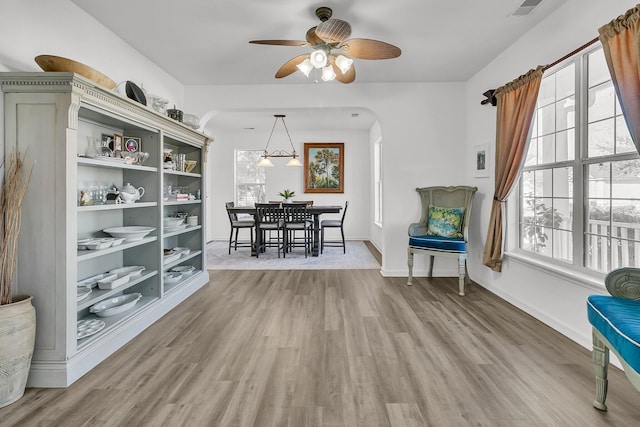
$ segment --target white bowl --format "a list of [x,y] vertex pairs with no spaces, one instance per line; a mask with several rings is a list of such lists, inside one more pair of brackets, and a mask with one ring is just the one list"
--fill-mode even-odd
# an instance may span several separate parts
[[116,297],[104,300],[90,307],[89,311],[100,317],[108,317],[120,314],[132,308],[142,297],[142,293],[134,293],[130,294],[126,294]]
[[182,273],[176,272],[168,272],[163,275],[164,281],[165,284],[169,285],[177,283],[182,279],[183,275]]
[[190,275],[195,271],[195,267],[193,266],[177,266],[170,269],[171,272],[177,272],[181,273],[185,276]]
[[165,227],[173,227],[178,226],[184,223],[185,220],[182,218],[171,217],[167,217],[166,219],[165,217],[163,223]]
[[175,253],[180,253],[181,256],[188,256],[190,253],[190,249],[186,247],[176,247],[172,249],[174,252]]
[[155,230],[155,227],[139,226],[126,226],[124,227],[116,227],[104,229],[103,232],[107,233],[114,237],[119,238],[123,238],[127,241],[135,241],[143,239],[145,236]]

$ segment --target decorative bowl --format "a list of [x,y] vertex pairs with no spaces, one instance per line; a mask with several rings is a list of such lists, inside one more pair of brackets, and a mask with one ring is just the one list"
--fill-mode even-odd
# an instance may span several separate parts
[[35,57],[35,61],[43,71],[54,72],[71,72],[76,73],[109,89],[112,89],[117,85],[113,80],[89,66],[67,58],[51,55],[40,55]]
[[105,229],[102,231],[114,237],[119,238],[124,238],[127,242],[141,240],[148,234],[155,230],[155,227],[139,226],[126,226],[122,227],[114,227]]
[[167,254],[163,255],[163,263],[166,264],[170,263],[180,258],[181,257],[181,253],[169,253],[171,254]]
[[197,161],[195,160],[186,160],[185,163],[185,172],[189,173],[193,171],[195,168],[197,164]]
[[142,297],[142,293],[133,293],[129,294],[126,294],[116,297],[104,300],[90,307],[89,311],[100,317],[108,317],[120,314],[132,308]]
[[178,253],[182,256],[188,256],[190,253],[190,249],[186,247],[177,247],[173,248],[173,250],[174,253]]
[[170,285],[177,283],[182,279],[182,273],[176,272],[168,272],[163,275],[164,281],[165,284]]

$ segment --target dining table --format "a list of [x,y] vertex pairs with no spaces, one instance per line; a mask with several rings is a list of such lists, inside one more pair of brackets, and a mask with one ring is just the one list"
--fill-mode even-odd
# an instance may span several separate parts
[[[307,213],[313,217],[313,229],[312,256],[317,257],[320,251],[320,216],[323,214],[335,214],[340,213],[343,207],[339,205],[313,205],[307,207]],[[227,208],[229,212],[237,214],[249,214],[255,217],[256,209],[254,206],[235,206]],[[252,255],[256,256],[256,250],[255,245],[252,249]]]

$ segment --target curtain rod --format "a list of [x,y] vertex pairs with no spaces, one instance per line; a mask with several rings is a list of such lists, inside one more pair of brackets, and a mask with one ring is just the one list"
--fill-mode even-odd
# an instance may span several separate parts
[[[543,72],[547,70],[569,58],[579,52],[587,48],[598,41],[599,41],[599,37],[595,37],[595,38],[591,40],[567,54],[555,61],[543,67],[542,70]],[[484,92],[483,94],[487,99],[481,100],[481,106],[489,103],[493,106],[497,106],[497,100],[494,95],[495,89],[491,89]]]

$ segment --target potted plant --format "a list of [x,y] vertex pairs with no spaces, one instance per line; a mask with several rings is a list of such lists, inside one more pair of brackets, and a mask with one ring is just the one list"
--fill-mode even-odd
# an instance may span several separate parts
[[0,360],[0,408],[19,400],[24,393],[31,363],[35,339],[35,310],[31,302],[32,296],[12,294],[12,286],[15,276],[18,240],[20,229],[22,203],[31,177],[31,171],[25,171],[24,160],[19,153],[14,153],[4,162],[5,172],[0,200]]
[[283,197],[285,203],[289,202],[289,199],[295,196],[295,191],[292,191],[288,189],[286,189],[279,193],[278,192],[279,196]]

